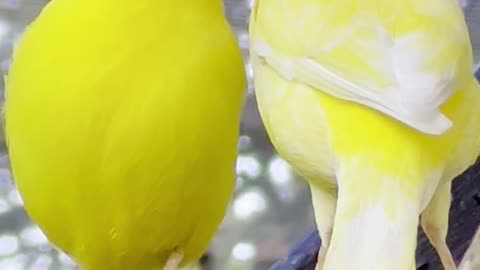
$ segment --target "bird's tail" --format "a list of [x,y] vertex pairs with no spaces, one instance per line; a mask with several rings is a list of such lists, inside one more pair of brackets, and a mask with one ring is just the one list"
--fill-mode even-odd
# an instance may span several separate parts
[[415,270],[415,253],[417,241],[417,232],[419,220],[419,213],[422,206],[421,197],[413,194],[419,194],[413,182],[383,176],[363,174],[354,171],[338,175],[339,185],[337,207],[335,216],[333,233],[330,246],[326,258],[324,270]]

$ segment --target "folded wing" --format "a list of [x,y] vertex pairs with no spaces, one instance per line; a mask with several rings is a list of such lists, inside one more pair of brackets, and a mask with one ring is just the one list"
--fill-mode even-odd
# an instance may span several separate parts
[[468,34],[460,8],[455,6],[459,12],[448,12],[446,7],[441,7],[430,10],[424,10],[419,7],[415,14],[403,14],[401,8],[397,13],[391,11],[389,16],[359,11],[343,24],[329,27],[328,22],[318,22],[322,25],[323,35],[330,37],[313,50],[306,51],[304,55],[290,55],[275,47],[262,35],[261,31],[257,31],[252,51],[286,79],[299,81],[338,98],[358,103],[377,110],[422,132],[430,134],[442,134],[452,126],[452,122],[442,113],[441,107],[458,88],[456,65],[468,58],[470,48]]

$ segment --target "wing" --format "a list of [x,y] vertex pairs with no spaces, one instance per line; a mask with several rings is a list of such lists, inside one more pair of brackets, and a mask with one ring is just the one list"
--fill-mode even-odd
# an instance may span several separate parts
[[[371,1],[365,0],[356,2],[338,1],[334,4],[309,4],[310,1],[298,1],[292,9],[303,25],[316,24],[321,31],[311,31],[324,37],[320,39],[312,35],[308,42],[304,38],[283,44],[274,38],[287,34],[272,34],[273,28],[268,20],[275,20],[275,11],[269,10],[269,16],[259,16],[264,21],[252,22],[257,24],[253,29],[252,52],[262,59],[286,79],[302,82],[336,97],[365,105],[392,117],[422,132],[430,134],[442,134],[451,127],[452,123],[441,111],[441,106],[458,88],[457,77],[465,61],[469,61],[469,38],[461,8],[456,2],[447,0],[437,1],[435,7],[432,1],[411,1],[386,3],[391,1]],[[261,5],[264,0],[259,2],[256,12],[264,12]],[[302,47],[292,54],[291,46]],[[311,15],[314,9],[321,10],[315,15]],[[297,8],[302,2],[305,8]],[[290,21],[294,25],[299,23]]]

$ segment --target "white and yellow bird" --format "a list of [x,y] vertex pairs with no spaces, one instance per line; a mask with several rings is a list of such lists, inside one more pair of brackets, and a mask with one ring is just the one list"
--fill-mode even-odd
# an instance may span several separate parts
[[415,270],[415,252],[417,241],[417,228],[420,223],[439,255],[446,270],[455,269],[455,264],[445,241],[448,225],[448,216],[451,198],[451,180],[474,162],[480,150],[480,88],[472,73],[472,55],[469,36],[461,9],[455,0],[407,0],[401,1],[379,0],[259,0],[252,11],[250,27],[251,53],[259,111],[276,150],[310,183],[317,225],[322,241],[317,269],[334,270]]

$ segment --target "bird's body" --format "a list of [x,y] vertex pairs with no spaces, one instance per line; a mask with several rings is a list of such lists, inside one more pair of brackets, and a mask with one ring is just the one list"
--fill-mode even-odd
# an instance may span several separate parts
[[7,81],[6,106],[6,131],[13,174],[30,216],[43,229],[50,240],[77,260],[85,270],[107,270],[162,269],[172,254],[181,253],[182,265],[195,261],[202,255],[222,219],[233,188],[239,121],[245,83],[241,56],[234,37],[224,16],[221,1],[184,1],[180,4],[161,0],[140,0],[135,2],[112,0],[55,0],[50,3],[30,27],[16,49]]
[[417,235],[418,217],[422,215],[421,224],[439,253],[446,267],[454,267],[445,244],[450,198],[450,181],[476,161],[480,148],[480,87],[471,73],[471,48],[461,12],[454,0],[430,1],[380,1],[376,0],[348,1],[315,1],[303,0],[289,1],[259,0],[253,13],[250,29],[256,92],[260,113],[275,148],[310,184],[318,229],[324,245],[322,251],[326,270],[356,269],[361,270],[415,270],[414,259]]

